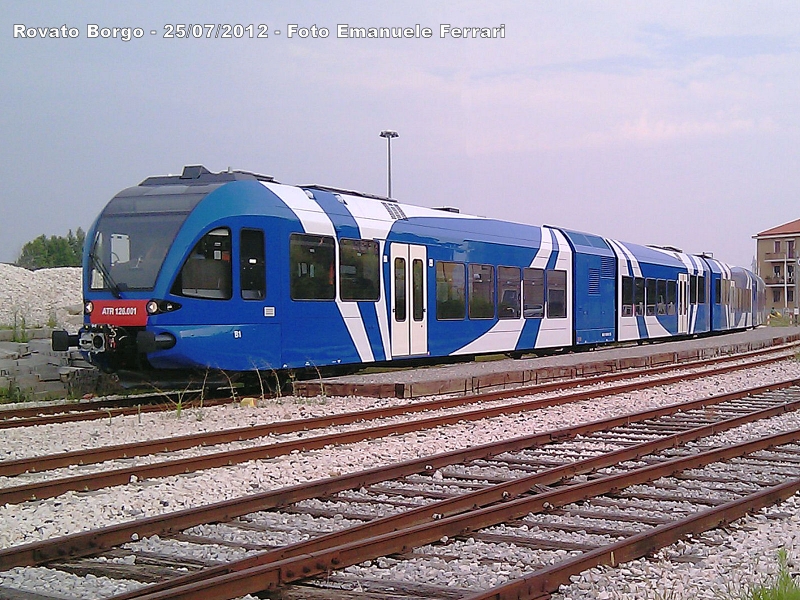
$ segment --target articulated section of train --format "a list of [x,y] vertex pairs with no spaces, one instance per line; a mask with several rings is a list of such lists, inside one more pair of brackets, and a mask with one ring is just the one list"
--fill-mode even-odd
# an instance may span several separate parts
[[84,257],[85,324],[76,336],[54,331],[53,348],[80,347],[94,364],[108,370],[208,369],[277,371],[504,352],[516,353],[725,332],[758,326],[765,321],[764,282],[747,269],[727,265],[707,256],[685,254],[674,248],[643,246],[555,227],[527,225],[402,204],[386,198],[318,186],[285,186],[268,177],[240,171],[214,173],[194,165],[177,176],[152,177],[115,195],[88,231]]

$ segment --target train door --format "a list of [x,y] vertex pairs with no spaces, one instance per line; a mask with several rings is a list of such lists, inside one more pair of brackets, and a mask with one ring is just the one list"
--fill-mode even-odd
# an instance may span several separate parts
[[427,257],[426,248],[422,246],[397,243],[392,243],[390,248],[391,340],[391,349],[393,357],[426,355],[428,351],[427,340],[427,271],[426,267]]
[[682,273],[678,275],[677,314],[678,312],[678,334],[688,334],[689,330],[689,308],[688,304],[689,296],[689,279],[688,274]]

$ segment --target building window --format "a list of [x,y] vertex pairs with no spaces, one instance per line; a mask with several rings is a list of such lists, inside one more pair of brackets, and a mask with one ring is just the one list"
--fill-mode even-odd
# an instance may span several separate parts
[[781,244],[780,240],[776,240],[775,242],[774,240],[774,252],[776,253],[780,253],[781,251]]
[[791,304],[792,303],[794,303],[794,291],[792,288],[788,288],[787,291],[787,302]]
[[780,278],[781,274],[781,267],[778,265],[774,265],[773,267],[773,271],[774,277],[779,278]]
[[787,242],[787,250],[788,258],[795,258],[795,242],[794,240],[790,240],[788,241]]
[[781,302],[781,290],[779,289],[773,289],[772,291],[773,299],[773,303],[777,303],[776,304]]

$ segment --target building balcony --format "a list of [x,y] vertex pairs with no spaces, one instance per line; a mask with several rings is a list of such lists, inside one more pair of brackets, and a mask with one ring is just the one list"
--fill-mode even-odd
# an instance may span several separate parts
[[788,285],[793,286],[795,283],[794,277],[790,276],[788,280],[784,277],[770,276],[764,278],[765,284],[768,286],[781,286]]
[[765,252],[763,256],[763,260],[767,262],[782,262],[785,260],[789,261],[793,261],[797,259],[797,251],[793,248],[787,252]]

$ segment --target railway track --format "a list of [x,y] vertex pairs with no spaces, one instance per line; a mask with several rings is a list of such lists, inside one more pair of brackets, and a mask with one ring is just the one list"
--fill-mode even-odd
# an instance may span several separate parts
[[[701,447],[696,440],[739,426],[796,410],[800,405],[800,380],[772,385],[439,455],[140,521],[0,551],[0,569],[43,564],[81,575],[112,573],[152,585],[114,598],[233,598],[248,592],[275,589],[275,598],[350,598],[359,585],[364,597],[497,598],[547,597],[562,581],[591,564],[614,563],[650,552],[690,531],[699,531],[791,494],[800,486],[800,433],[796,430],[736,444]],[[479,546],[488,552],[474,561],[491,565],[504,562],[499,549],[515,548],[504,586],[476,596],[470,589],[492,589],[492,578],[470,584],[460,569],[461,558]],[[407,565],[423,561],[442,569],[453,564],[456,586],[404,579],[397,574],[415,571]],[[210,546],[246,555],[235,561],[230,553],[223,566],[197,556],[197,547]],[[590,542],[574,541],[573,533],[591,528]],[[734,463],[746,456],[748,476]],[[375,561],[378,568],[367,571],[363,561]],[[83,557],[104,553],[104,559]]]
[[[310,430],[350,425],[364,421],[386,419],[414,413],[451,409],[471,404],[496,402],[521,395],[541,393],[560,389],[557,383],[532,386],[464,397],[453,397],[333,415],[125,444],[0,462],[0,476],[9,478],[0,490],[0,504],[15,503],[54,497],[69,491],[91,491],[138,480],[190,473],[198,470],[232,465],[256,459],[264,459],[304,451],[450,425],[462,421],[473,421],[639,390],[709,376],[709,370],[677,371],[664,369],[670,374],[650,379],[637,379],[607,387],[584,390],[525,401],[499,404],[423,418],[311,436],[306,435]],[[199,455],[120,468],[103,469],[79,475],[58,473],[54,478],[45,471],[77,465],[84,466],[97,463],[206,446],[251,440],[281,434],[296,434],[293,439],[270,442],[240,449],[203,452]],[[786,353],[755,357],[753,362],[715,365],[713,373],[718,374],[772,363],[786,358]],[[610,377],[604,375],[582,383],[606,383]],[[24,483],[15,483],[17,479],[38,479]],[[613,380],[622,379],[616,373]]]
[[[213,396],[208,390],[193,389],[75,402],[58,402],[39,406],[11,407],[0,408],[0,429],[93,420],[145,413],[174,411],[179,403],[184,409],[202,405],[208,407],[232,402],[234,398]],[[559,381],[514,389],[534,389],[543,392],[559,389],[569,389],[585,385],[611,382],[643,375],[652,375],[672,371],[682,371],[713,367],[741,360],[760,359],[772,356],[789,357],[800,345],[800,341],[737,354],[681,363],[674,363],[642,369],[632,369],[599,375]],[[470,395],[462,401],[469,402]],[[506,391],[514,394],[513,389]]]

